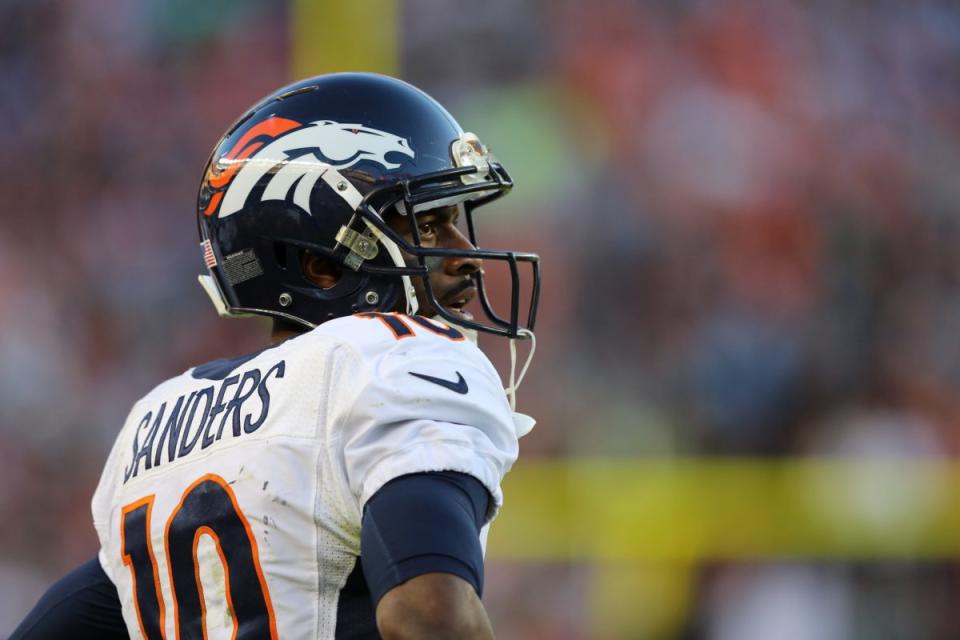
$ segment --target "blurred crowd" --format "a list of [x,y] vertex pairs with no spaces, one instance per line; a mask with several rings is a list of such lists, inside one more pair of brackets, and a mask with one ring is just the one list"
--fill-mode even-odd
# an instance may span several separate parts
[[[604,0],[600,2],[492,0],[469,12],[441,0],[408,0],[401,5],[402,76],[431,93],[490,144],[518,180],[515,193],[491,210],[480,240],[541,252],[545,286],[538,325],[538,353],[519,401],[541,424],[522,444],[526,456],[957,456],[960,451],[960,208],[960,6],[949,0],[894,1]],[[96,545],[87,505],[108,449],[132,402],[158,381],[200,362],[257,348],[267,327],[262,322],[220,322],[194,280],[203,265],[193,226],[199,172],[223,129],[249,104],[290,79],[289,5],[267,2],[6,0],[0,7],[6,34],[0,45],[0,114],[12,128],[0,166],[0,409],[0,635],[14,623],[53,576],[90,555]],[[608,631],[611,638],[942,638],[960,635],[957,568],[951,563],[859,563],[718,564],[694,569],[687,613],[657,629]],[[503,637],[600,638],[587,607],[594,567],[517,565],[499,561],[491,566],[491,613]]]

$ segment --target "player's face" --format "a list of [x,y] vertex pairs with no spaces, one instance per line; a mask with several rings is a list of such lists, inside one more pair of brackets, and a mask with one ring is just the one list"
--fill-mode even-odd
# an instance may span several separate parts
[[[429,282],[436,298],[451,314],[470,320],[472,316],[465,308],[478,294],[471,276],[482,268],[482,261],[474,258],[458,257],[454,258],[427,258],[427,264],[430,269]],[[457,249],[473,249],[460,220],[460,212],[457,206],[447,206],[418,213],[416,219],[421,245],[425,247]],[[433,315],[437,311],[427,298],[422,280],[418,278],[412,278],[422,315]],[[407,216],[390,216],[389,224],[409,242],[413,243],[413,233]],[[405,254],[404,258],[410,265],[417,264],[415,257]]]

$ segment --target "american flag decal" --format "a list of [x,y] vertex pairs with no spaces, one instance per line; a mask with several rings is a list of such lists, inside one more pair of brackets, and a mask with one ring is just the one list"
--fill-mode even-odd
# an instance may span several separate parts
[[203,253],[204,260],[208,268],[212,269],[218,265],[217,260],[212,248],[212,245],[209,239],[202,241],[201,246]]

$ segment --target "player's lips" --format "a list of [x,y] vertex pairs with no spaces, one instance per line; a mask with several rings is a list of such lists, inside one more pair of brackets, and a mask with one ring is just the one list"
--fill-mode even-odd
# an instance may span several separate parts
[[455,287],[444,295],[441,300],[441,304],[450,312],[467,320],[473,320],[473,315],[464,308],[477,296],[477,290],[471,279]]

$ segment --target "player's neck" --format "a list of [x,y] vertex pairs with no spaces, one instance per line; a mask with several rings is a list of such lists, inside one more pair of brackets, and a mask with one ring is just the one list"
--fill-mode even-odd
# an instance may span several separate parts
[[274,345],[278,344],[290,338],[304,333],[307,329],[295,324],[275,319],[272,328],[270,338],[270,343]]
[[299,334],[300,332],[288,330],[275,330],[271,332],[270,341],[270,345],[275,345],[285,341],[286,340]]

